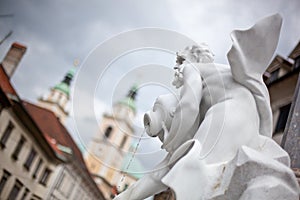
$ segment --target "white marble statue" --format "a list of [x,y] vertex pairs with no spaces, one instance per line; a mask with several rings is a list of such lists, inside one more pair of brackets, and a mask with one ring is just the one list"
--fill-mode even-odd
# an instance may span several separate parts
[[146,175],[114,199],[119,200],[140,200],[170,188],[174,190],[177,200],[217,200],[226,199],[231,200],[240,199],[245,200],[270,199],[299,199],[299,187],[292,171],[289,167],[290,161],[287,153],[283,150],[270,138],[272,133],[272,116],[267,89],[262,79],[262,75],[272,57],[277,45],[282,21],[280,15],[276,14],[263,19],[248,30],[240,31],[236,30],[231,33],[233,44],[227,56],[230,66],[213,63],[213,54],[205,44],[188,47],[177,55],[177,60],[173,85],[181,91],[179,97],[169,94],[158,97],[152,110],[144,115],[144,123],[148,135],[159,138],[163,143],[162,147],[168,152],[167,156],[156,168],[153,173]]

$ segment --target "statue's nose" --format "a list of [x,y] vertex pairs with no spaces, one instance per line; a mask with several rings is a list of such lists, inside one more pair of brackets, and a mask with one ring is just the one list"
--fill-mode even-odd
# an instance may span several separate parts
[[149,111],[148,113],[147,111],[144,115],[144,121],[143,119],[145,129],[149,128],[150,126],[151,120]]
[[156,135],[157,137],[155,129],[156,130],[157,123],[155,121],[155,117],[153,123],[152,121],[153,116],[154,118],[153,113],[154,112],[148,112],[144,114],[144,126],[146,133],[151,137],[155,137]]

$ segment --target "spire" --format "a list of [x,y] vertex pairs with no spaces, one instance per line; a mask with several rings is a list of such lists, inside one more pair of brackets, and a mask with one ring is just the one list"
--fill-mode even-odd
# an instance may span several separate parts
[[129,91],[125,99],[121,100],[122,101],[118,102],[129,107],[135,112],[136,110],[135,100],[137,93],[138,88],[137,84],[134,84]]
[[64,93],[69,97],[70,91],[70,84],[74,76],[76,70],[74,66],[73,68],[70,69],[67,73],[64,78],[60,83],[55,85],[54,89],[56,89]]
[[135,100],[137,93],[138,88],[137,84],[134,84],[131,88],[127,95],[127,97],[133,99],[131,100]]
[[78,62],[75,59],[74,65],[66,74],[61,82],[57,84],[52,88],[51,89],[49,93],[40,98],[39,98],[38,102],[39,106],[43,107],[52,111],[53,111],[63,124],[66,118],[69,114],[68,109],[69,111],[69,106],[68,108],[70,97],[70,88],[71,82],[75,74],[76,70],[76,66]]
[[70,83],[72,79],[74,76],[74,71],[73,70],[69,70],[67,74],[65,76],[63,81],[61,82],[68,84],[66,85],[70,86]]

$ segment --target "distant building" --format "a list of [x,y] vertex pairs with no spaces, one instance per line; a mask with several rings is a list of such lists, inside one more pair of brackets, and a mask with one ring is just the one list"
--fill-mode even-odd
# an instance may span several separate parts
[[57,165],[64,162],[64,160],[57,153],[54,146],[50,143],[51,139],[44,135],[25,108],[23,102],[19,97],[10,83],[9,79],[1,64],[0,69],[0,76],[1,80],[0,85],[0,100],[1,104],[0,123],[0,199],[6,199],[10,200],[21,199],[34,199],[32,200],[42,199],[46,196],[49,190],[49,186],[53,184],[54,180],[53,172],[54,172]]
[[105,200],[101,193],[87,169],[87,168],[84,162],[83,157],[79,149],[70,135],[63,125],[59,121],[56,116],[53,112],[30,103],[26,102],[25,101],[24,106],[33,119],[36,123],[41,131],[49,137],[52,144],[60,154],[64,158],[65,162],[57,165],[53,172],[53,177],[54,181],[49,186],[49,191],[45,199],[53,200],[86,199]]
[[70,84],[74,76],[75,72],[75,68],[71,68],[67,73],[62,81],[54,86],[50,91],[49,93],[38,99],[38,105],[45,108],[50,110],[55,113],[56,116],[58,117],[62,124],[64,124],[66,119],[68,116],[68,109],[67,111],[69,101],[70,99]]
[[[113,114],[104,114],[100,127],[99,133],[92,139],[87,152],[85,161],[89,170],[93,175],[96,182],[99,187],[104,194],[106,199],[110,199],[119,191],[124,189],[136,181],[140,176],[140,174],[127,174],[125,179],[121,182],[122,176],[121,170],[126,171],[127,165],[129,163],[131,154],[127,152],[133,152],[132,139],[134,134],[133,123],[136,111],[135,100],[137,89],[134,85],[129,92],[126,98],[116,103],[113,107]],[[130,164],[134,165],[141,170],[142,168],[136,160]]]
[[50,92],[43,97],[38,99],[38,106],[27,103],[26,107],[42,130],[46,133],[50,133],[54,142],[59,150],[62,151],[67,158],[67,163],[58,166],[55,171],[56,181],[51,187],[51,190],[47,197],[49,199],[54,200],[58,199],[62,200],[75,199],[104,199],[99,189],[88,171],[81,153],[78,147],[63,125],[68,116],[68,112],[67,110],[70,98],[70,85],[75,73],[75,68],[71,68],[67,73],[62,81],[51,88]]
[[[61,115],[61,107],[65,112],[65,106],[68,102],[69,98],[69,89],[70,83],[75,71],[69,71],[64,80],[53,88],[52,93],[55,98],[50,98],[49,102],[41,100],[42,104],[45,108],[40,107],[22,100],[18,95],[8,79],[10,79],[4,67],[0,64],[0,159],[0,199],[16,200],[58,199],[63,200],[76,199],[91,199],[104,200],[103,196],[87,169],[80,151],[72,138],[60,120],[64,120],[67,115]],[[15,60],[11,56],[9,60]],[[51,108],[54,108],[52,112]]]
[[268,68],[264,74],[264,79],[266,84],[269,91],[271,104],[273,115],[273,138],[276,142],[280,143],[282,138],[283,131],[284,131],[294,94],[300,70],[300,41],[286,59],[278,55],[273,59]]

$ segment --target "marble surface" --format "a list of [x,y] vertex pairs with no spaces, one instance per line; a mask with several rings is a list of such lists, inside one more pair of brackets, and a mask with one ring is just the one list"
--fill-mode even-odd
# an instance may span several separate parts
[[290,161],[287,153],[270,138],[272,133],[272,116],[268,91],[262,79],[262,75],[273,55],[278,42],[282,20],[280,15],[276,14],[259,21],[248,30],[234,30],[231,35],[233,44],[227,55],[230,66],[213,63],[213,54],[206,44],[188,47],[184,51],[178,52],[173,84],[180,92],[179,97],[169,94],[158,97],[151,111],[147,112],[144,117],[144,123],[147,134],[153,137],[159,137],[163,144],[162,148],[168,152],[167,156],[151,173],[146,175],[114,199],[139,200],[170,188],[174,190],[177,200],[209,199],[213,200],[226,199],[254,199],[299,199],[299,187],[292,171],[289,167]]

